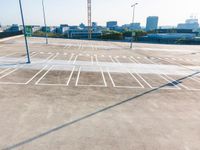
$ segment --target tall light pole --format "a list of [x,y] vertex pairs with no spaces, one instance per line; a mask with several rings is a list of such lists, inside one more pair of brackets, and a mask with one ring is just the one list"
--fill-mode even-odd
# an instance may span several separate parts
[[26,48],[27,58],[27,62],[25,63],[29,63],[27,64],[31,63],[29,51],[29,48],[27,38],[26,29],[24,19],[23,10],[21,0],[19,0],[19,3],[21,15],[22,22],[24,35]]
[[87,4],[88,14],[88,39],[92,39],[92,9],[91,6],[92,8],[91,4],[91,0],[87,0]]
[[[138,6],[138,3],[136,3],[131,6],[133,9],[132,23],[132,26],[134,24],[135,20],[135,8],[137,4]],[[133,32],[131,36],[132,36],[131,43],[130,49],[131,48],[133,47]]]
[[46,40],[46,44],[48,44],[48,38],[47,29],[46,16],[44,2],[44,0],[42,0],[43,14],[44,21],[45,29]]

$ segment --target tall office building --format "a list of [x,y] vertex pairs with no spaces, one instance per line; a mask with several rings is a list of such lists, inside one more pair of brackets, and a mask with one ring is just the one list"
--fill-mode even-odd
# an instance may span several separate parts
[[159,18],[156,16],[149,16],[147,19],[146,27],[146,31],[149,31],[154,30],[158,28],[158,22]]

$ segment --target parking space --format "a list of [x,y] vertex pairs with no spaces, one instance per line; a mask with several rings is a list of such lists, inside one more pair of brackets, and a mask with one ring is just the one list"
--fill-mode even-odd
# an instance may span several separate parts
[[45,62],[51,58],[52,57],[56,58],[58,55],[58,54],[49,53],[39,52],[41,53],[36,53],[36,54],[33,58],[33,60],[38,59],[43,60],[41,61]]
[[0,84],[26,84],[30,83],[33,78],[38,74],[39,70],[29,70],[21,68],[17,69],[10,69],[5,72],[4,73],[4,74],[0,76]]
[[[173,82],[168,79],[163,75],[157,74],[140,74],[141,79],[151,88],[155,88],[162,87],[162,89],[181,89],[173,83]],[[161,86],[166,85],[163,87]]]
[[[94,64],[94,56],[92,56],[88,54],[78,54],[76,60],[77,61],[85,61],[91,63],[89,64]],[[75,63],[75,62],[74,61],[74,63]]]
[[[104,74],[101,68],[99,67],[96,68],[80,67],[78,71],[78,74],[76,82],[76,86],[85,86],[102,87],[107,87],[107,83],[106,83]],[[94,69],[96,70],[93,70]]]
[[[38,69],[34,69],[28,70],[24,68],[17,67],[11,68],[12,67],[0,68],[0,84],[29,84],[35,77],[37,80],[35,85],[45,85],[64,86],[68,86],[72,77],[74,73],[77,74],[76,78],[76,82],[73,86],[103,87],[124,88],[157,88],[161,86],[166,84],[166,86],[161,88],[163,89],[170,90],[175,89],[184,89],[188,90],[195,89],[199,89],[198,81],[200,80],[200,77],[196,76],[192,78],[186,83],[180,85],[173,81],[176,76],[170,75],[146,73],[145,74],[139,73],[129,72],[129,69],[126,68],[126,64],[133,65],[139,64],[154,65],[172,65],[175,60],[171,60],[172,64],[168,63],[169,59],[164,60],[160,58],[149,57],[131,56],[121,56],[103,55],[82,53],[56,52],[38,52],[32,51],[30,57],[31,55],[32,60],[41,63],[51,63],[44,65]],[[8,58],[17,58],[17,60],[23,60],[26,55],[22,53],[14,53],[3,57]],[[119,66],[125,69],[121,72],[116,69],[113,70],[108,67],[107,69],[103,69],[100,67],[105,65],[110,65]],[[109,79],[112,84],[112,86],[107,85],[105,77],[104,72],[108,73]],[[42,73],[42,76],[39,78],[38,74]],[[59,63],[63,63],[63,65],[59,65]],[[76,65],[84,65],[79,67]],[[86,67],[89,65],[94,67]],[[190,85],[183,85],[188,84]]]
[[61,66],[52,66],[45,72],[44,73],[44,74],[37,80],[35,84],[37,85],[56,86],[68,86],[72,76],[75,69],[75,67],[69,67],[66,69],[65,67]]
[[[45,149],[91,149],[91,144],[93,149],[112,149],[114,144],[114,149],[159,149],[195,149],[194,144],[199,149],[199,104],[200,76],[197,72],[200,67],[198,51],[200,47],[196,46],[191,47],[172,45],[161,45],[134,43],[135,48],[129,49],[129,43],[123,42],[96,41],[65,39],[49,39],[49,44],[46,46],[44,38],[29,38],[31,64],[26,64],[26,52],[24,46],[23,37],[12,41],[1,43],[0,60],[0,111],[1,115],[0,120],[0,149],[8,149],[11,147],[22,150]],[[180,144],[192,138],[192,142]],[[132,143],[131,148],[126,147]],[[193,54],[195,49],[197,54]]]
[[110,72],[109,68],[108,70],[108,73],[111,81],[113,85],[113,87],[120,88],[144,88],[144,87],[136,77],[135,75],[127,71],[128,72],[118,73],[114,73]]
[[101,62],[113,62],[114,60],[113,61],[112,56],[102,55],[98,56],[97,57],[98,61]]
[[172,75],[168,77],[172,80],[173,80],[173,83],[182,87],[188,90],[200,90],[200,81],[194,78],[189,75],[182,76],[178,75],[180,76],[176,75]]
[[117,62],[122,63],[135,63],[134,60],[131,59],[131,58],[127,56],[123,56],[119,57],[121,56],[117,56],[114,58]]
[[152,64],[155,62],[151,62],[153,61],[145,57],[139,57],[141,56],[133,57],[132,55],[131,59],[138,63],[143,64]]

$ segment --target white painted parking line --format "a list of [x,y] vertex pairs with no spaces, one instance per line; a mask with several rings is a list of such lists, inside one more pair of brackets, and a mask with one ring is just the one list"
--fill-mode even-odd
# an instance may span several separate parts
[[6,72],[12,68],[6,68],[8,69],[3,69],[0,73],[1,74],[5,73]]
[[[51,67],[39,78],[35,84],[36,85],[53,86],[68,86],[70,82],[74,72],[75,68],[76,67],[71,67],[71,69],[67,69],[60,71],[62,70],[58,71],[60,70],[54,70],[58,67],[61,67],[56,65]],[[59,74],[60,75],[59,79],[57,78],[55,74]]]
[[72,78],[73,74],[75,70],[75,67],[73,67],[72,71],[67,82],[67,86],[69,86],[69,84]]
[[77,78],[76,81],[75,86],[78,86],[78,82],[80,77],[80,73],[81,67],[79,67],[78,72]]
[[[166,59],[166,63],[167,62],[170,64],[174,65],[174,64],[182,67],[187,69],[191,70],[191,69],[187,67],[187,66],[182,64],[182,63],[179,62],[179,63],[175,61],[171,62],[172,61],[167,61]],[[192,65],[194,65],[193,63]]]
[[[7,74],[7,75],[0,79],[0,84],[7,84],[16,85],[14,84],[21,85],[26,85],[28,84],[37,76],[47,67],[45,66],[44,68],[39,71],[36,71],[36,74],[35,71],[36,70],[26,70],[24,69],[23,71],[23,68],[19,69],[16,70],[11,73]],[[22,77],[24,78],[20,78],[21,73],[26,74]]]
[[[125,66],[124,67],[127,71],[137,82],[137,84],[138,82],[141,87],[141,88],[145,88],[144,87],[140,81],[132,74],[134,73],[131,73],[129,69]],[[119,61],[116,57],[116,60],[118,60],[118,62],[122,67],[123,65],[123,64],[119,62]],[[129,86],[124,86],[130,88],[132,87]],[[111,74],[108,75],[112,78],[111,75]],[[114,81],[112,80],[113,82],[111,83],[114,83]],[[135,74],[139,75],[136,73],[135,73]],[[124,58],[126,58],[125,56]]]
[[113,63],[116,63],[116,61],[113,61],[115,60],[111,57],[113,56],[109,56],[109,57]]
[[143,74],[139,76],[141,77],[141,79],[151,88],[153,88],[151,89],[157,88],[161,86],[166,85],[165,87],[164,87],[160,89],[176,90],[180,90],[180,87],[179,87],[171,81],[168,79],[164,77],[166,76],[159,74]]
[[[85,71],[83,67],[79,67],[78,74],[75,86],[86,87],[107,87],[107,85],[103,71],[100,67],[99,69],[99,72],[87,71]],[[85,75],[82,75],[83,74]]]
[[110,72],[110,71],[107,67],[107,71],[110,79],[113,86],[113,87],[118,88],[128,88],[133,89],[131,88],[136,88],[140,89],[145,87],[139,82],[139,81],[132,73],[128,72],[124,73],[126,72],[122,73],[114,73]]
[[94,60],[93,56],[89,56],[91,57],[91,62],[93,66],[94,64]]
[[[0,75],[0,79],[1,79],[7,76],[20,69],[21,67],[21,65],[20,65],[16,68],[12,68],[10,67],[5,70],[3,70],[0,74],[4,73],[5,72],[9,71],[9,72],[1,76]],[[20,58],[16,60],[19,61],[25,58],[23,57]],[[31,53],[31,56],[33,56],[37,54],[32,55]],[[10,72],[10,70],[11,70],[11,71]]]
[[[50,62],[53,61],[59,54],[53,54],[48,57],[43,62]],[[54,56],[53,55],[54,55]],[[52,57],[53,56],[53,57]]]
[[[32,77],[32,73],[28,73],[32,71],[33,70],[28,70],[24,69],[25,72],[28,72],[25,74],[30,74],[30,77],[27,77],[27,79],[24,79],[29,81],[25,81],[17,82],[19,81],[14,82],[14,81],[13,82],[9,81],[4,81],[0,82],[0,84],[27,84],[31,82],[41,71],[47,67],[47,64],[44,68],[39,71],[36,72],[38,73],[33,73],[33,75]],[[22,67],[24,66],[20,65],[18,67],[14,69],[10,68],[7,68],[11,70],[11,71],[1,76],[0,79],[6,78],[6,77],[10,76],[11,79],[13,75],[14,78],[15,78],[16,75],[17,77],[17,73],[18,74],[23,70],[20,70],[24,68]],[[53,55],[54,54],[50,55],[47,59],[44,60],[48,62],[49,62],[53,60],[53,59],[57,57],[58,53],[57,55],[56,53],[54,57],[52,57]],[[34,53],[36,54],[32,55],[32,57],[36,57],[34,56],[39,55],[39,53]],[[12,79],[14,80],[16,80],[14,79]]]
[[112,60],[115,60],[121,67],[122,65],[118,59],[119,58],[115,58]]
[[102,68],[100,68],[102,75],[105,87],[107,87],[108,86],[106,81],[105,78],[104,73]]
[[40,78],[36,81],[35,85],[38,85],[43,78],[50,72],[51,69],[52,71],[53,66],[51,66]]
[[0,79],[4,78],[5,77],[18,70],[18,68],[16,68],[11,71],[1,76],[0,75]]
[[68,63],[70,63],[75,55],[75,54],[72,53],[68,61]]
[[47,68],[48,65],[45,66],[32,77],[32,78],[28,80],[25,84],[28,84],[37,76],[43,71]]
[[[164,79],[164,81],[165,79],[167,83],[165,83],[171,86],[176,87],[174,88],[168,88],[168,87],[164,89],[174,89],[181,90],[181,88],[175,84],[170,80],[168,78],[167,79],[167,75],[164,74],[159,76]],[[165,76],[166,76],[166,77],[165,77]]]
[[140,62],[136,60],[132,55],[129,59],[135,63],[140,63]]
[[95,53],[94,57],[96,61],[95,61],[97,65],[99,65],[99,61],[97,55]]
[[185,76],[181,76],[171,75],[169,76],[168,77],[168,78],[178,85],[186,89],[186,90],[195,91],[199,91],[200,89],[200,82],[191,77],[187,77],[187,75]]
[[76,56],[73,63],[74,65],[76,63],[78,56],[77,54]]

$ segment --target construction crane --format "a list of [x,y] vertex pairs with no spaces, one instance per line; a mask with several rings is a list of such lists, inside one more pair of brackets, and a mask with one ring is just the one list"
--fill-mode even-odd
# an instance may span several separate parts
[[92,15],[91,4],[91,0],[87,0],[88,14],[88,39],[92,39]]

